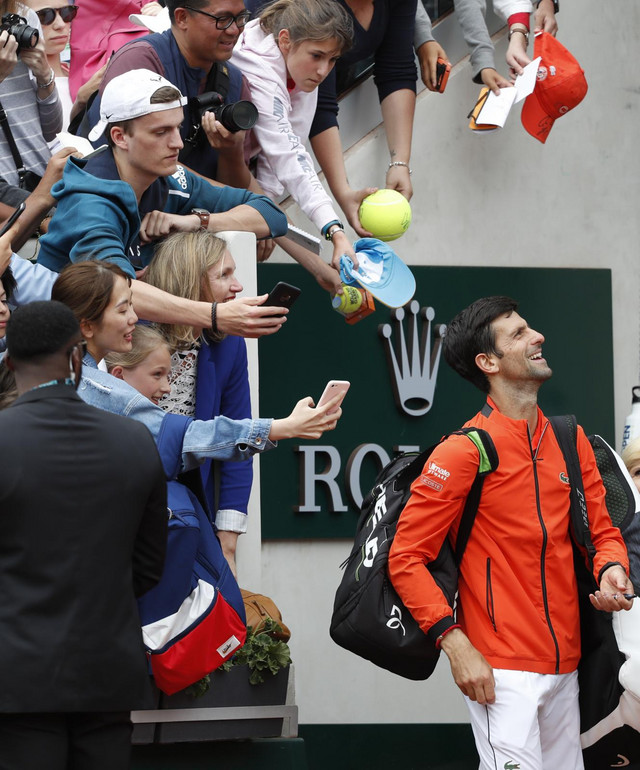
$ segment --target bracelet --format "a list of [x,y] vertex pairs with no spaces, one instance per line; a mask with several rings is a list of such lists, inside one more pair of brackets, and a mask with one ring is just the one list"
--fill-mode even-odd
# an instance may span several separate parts
[[530,32],[525,29],[521,28],[510,29],[508,36],[508,40],[510,41],[513,34],[518,33],[520,33],[524,35],[527,46],[529,42],[529,33]]
[[38,89],[45,89],[49,87],[54,83],[55,77],[55,73],[52,67],[50,70],[50,76],[49,80],[45,83],[41,84],[36,81]]
[[405,167],[409,170],[409,174],[412,175],[412,171],[408,163],[407,162],[399,161],[391,161],[388,166],[389,171],[392,167],[399,166]]
[[327,224],[320,230],[320,234],[323,238],[327,238],[327,234],[331,228],[335,225],[343,226],[341,221],[338,219],[332,219],[331,222],[327,222]]
[[328,241],[332,242],[335,234],[339,231],[344,232],[344,228],[341,224],[337,224],[332,226],[327,232],[325,237]]
[[325,225],[322,229],[321,232],[322,235],[327,241],[332,242],[333,235],[335,234],[336,230],[344,231],[344,227],[343,223],[338,220],[333,220]]
[[217,302],[213,302],[211,308],[211,330],[214,332],[218,332],[217,321]]
[[461,629],[461,626],[458,624],[453,624],[442,632],[437,638],[435,644],[436,649],[440,649],[441,643],[445,636],[455,629]]

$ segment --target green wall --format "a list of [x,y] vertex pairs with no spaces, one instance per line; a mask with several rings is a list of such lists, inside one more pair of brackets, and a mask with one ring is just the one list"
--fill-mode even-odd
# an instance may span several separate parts
[[[258,268],[259,291],[268,292],[280,279],[301,287],[302,293],[281,332],[259,341],[261,416],[285,416],[301,396],[319,397],[328,379],[346,379],[352,382],[337,431],[327,434],[318,442],[286,441],[276,450],[265,454],[261,459],[262,538],[351,538],[357,519],[357,508],[350,496],[346,475],[349,458],[360,444],[377,444],[391,457],[397,445],[417,445],[424,448],[471,417],[483,406],[483,396],[440,361],[432,408],[420,418],[406,415],[396,407],[389,369],[378,327],[391,321],[391,310],[379,304],[375,313],[350,327],[331,307],[329,297],[299,265],[265,264]],[[461,309],[478,297],[505,293],[520,301],[520,312],[532,326],[546,335],[544,354],[555,373],[540,391],[540,405],[548,414],[573,412],[588,432],[598,432],[612,442],[614,435],[611,275],[610,270],[588,270],[512,268],[412,267],[418,286],[415,297],[420,306],[434,308],[434,325],[445,324]],[[295,447],[319,445],[333,445],[339,454],[339,473],[334,477],[342,506],[335,505],[324,484],[315,484],[314,502],[320,511],[300,511],[302,454]],[[367,493],[379,468],[379,459],[369,453],[362,463],[355,488]],[[322,472],[329,461],[328,455],[316,455],[316,473]]]

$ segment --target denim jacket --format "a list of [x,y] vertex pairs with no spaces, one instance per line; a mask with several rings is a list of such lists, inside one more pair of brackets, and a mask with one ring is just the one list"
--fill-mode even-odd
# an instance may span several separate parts
[[[182,447],[182,459],[181,472],[199,466],[207,457],[222,460],[244,460],[254,454],[277,446],[268,437],[271,427],[271,419],[255,419],[233,420],[222,416],[209,420],[192,420],[186,431]],[[88,352],[83,359],[82,377],[78,390],[80,397],[90,405],[140,421],[148,428],[153,437],[157,441],[163,421],[179,417],[165,412],[125,382],[99,370],[93,358]]]

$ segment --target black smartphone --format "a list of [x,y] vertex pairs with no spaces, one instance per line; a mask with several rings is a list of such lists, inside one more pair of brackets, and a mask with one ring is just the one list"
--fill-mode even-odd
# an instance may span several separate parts
[[103,144],[88,154],[83,156],[83,159],[87,160],[96,156],[102,153],[108,149],[108,144]]
[[290,308],[301,293],[299,288],[284,282],[280,282],[272,289],[263,305],[268,306],[283,307]]
[[26,206],[24,201],[19,204],[19,205],[6,222],[0,231],[0,238],[7,233],[7,232],[13,225],[19,217],[24,211]]

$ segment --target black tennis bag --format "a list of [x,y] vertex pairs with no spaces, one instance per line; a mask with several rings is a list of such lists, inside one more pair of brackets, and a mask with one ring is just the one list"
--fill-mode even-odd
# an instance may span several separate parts
[[[375,484],[362,503],[353,549],[343,566],[344,574],[336,594],[329,634],[337,644],[385,669],[409,679],[424,680],[432,674],[440,653],[406,608],[392,585],[387,572],[388,557],[399,517],[409,498],[411,484],[420,474],[437,443],[420,454],[403,453],[386,465],[377,477]],[[458,567],[470,534],[480,498],[484,477],[498,467],[498,457],[491,437],[482,429],[469,427],[448,435],[467,435],[477,446],[480,456],[478,473],[467,498],[454,551],[447,538],[436,560],[427,566],[452,608],[457,588]]]
[[[573,552],[577,580],[581,627],[581,657],[578,669],[582,748],[585,770],[602,770],[613,767],[640,768],[640,732],[626,721],[625,711],[637,712],[637,694],[626,693],[619,678],[620,670],[626,659],[619,649],[612,623],[612,614],[596,610],[589,601],[589,594],[598,588],[591,572],[594,549],[591,539],[587,515],[583,513],[584,490],[576,445],[577,426],[573,414],[549,418],[564,454],[572,487],[571,498],[572,531],[575,541],[581,550]],[[619,528],[627,547],[631,579],[636,591],[640,585],[640,514],[632,480],[619,457],[599,435],[589,435],[590,441],[606,491],[605,503],[613,524]],[[637,716],[632,722],[637,725]]]

